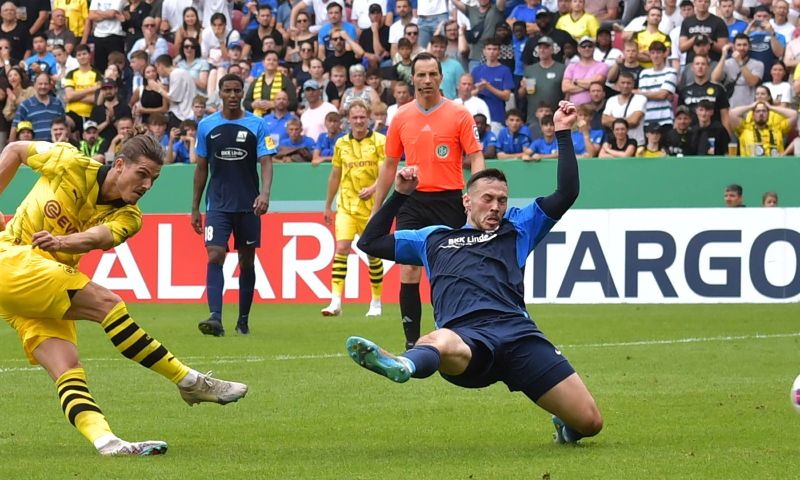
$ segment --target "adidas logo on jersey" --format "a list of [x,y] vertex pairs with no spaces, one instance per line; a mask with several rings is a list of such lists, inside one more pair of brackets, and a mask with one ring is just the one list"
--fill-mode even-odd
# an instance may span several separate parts
[[239,142],[246,142],[247,136],[247,131],[245,130],[243,131],[238,131],[236,141]]

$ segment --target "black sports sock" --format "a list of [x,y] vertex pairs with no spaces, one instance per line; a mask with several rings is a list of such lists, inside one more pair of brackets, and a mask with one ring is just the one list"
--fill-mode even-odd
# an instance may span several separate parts
[[421,303],[418,283],[401,283],[400,288],[399,300],[404,332],[406,340],[406,349],[412,348],[420,336],[421,326]]

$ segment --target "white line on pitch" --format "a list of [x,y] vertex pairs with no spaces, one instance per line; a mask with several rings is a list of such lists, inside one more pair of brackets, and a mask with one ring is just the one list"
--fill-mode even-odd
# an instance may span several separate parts
[[760,334],[733,336],[699,337],[678,339],[648,340],[625,342],[615,342],[584,344],[577,344],[561,345],[565,348],[600,348],[613,347],[636,346],[665,345],[713,342],[723,342],[741,340],[783,338],[800,337],[800,332],[792,333],[770,334]]
[[[734,341],[800,337],[800,331],[791,333],[742,335],[738,336],[696,337],[677,339],[647,340],[624,342],[614,342],[583,344],[569,344],[559,345],[560,348],[598,348],[638,346],[673,345],[696,343],[723,342]],[[217,357],[201,356],[192,356],[182,357],[182,360],[189,362],[203,362],[217,364],[242,363],[259,363],[269,361],[313,360],[345,357],[345,353],[335,353],[331,354],[285,355],[278,355],[270,357],[250,356],[221,356]],[[32,366],[28,367],[0,367],[0,374],[28,371],[39,371],[40,367]],[[82,359],[82,362],[98,362],[119,361],[128,362],[128,360],[120,357],[110,357],[108,358],[94,358]],[[22,359],[10,359],[5,361],[25,361]]]

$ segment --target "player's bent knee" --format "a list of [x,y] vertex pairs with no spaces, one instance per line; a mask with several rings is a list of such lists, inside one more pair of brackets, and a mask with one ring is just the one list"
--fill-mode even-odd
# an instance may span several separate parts
[[573,427],[574,428],[587,436],[593,436],[598,434],[603,428],[603,419],[594,401],[592,400],[589,405],[585,406],[579,420],[580,424]]
[[463,373],[466,369],[471,359],[471,351],[469,347],[461,338],[461,337],[451,330],[443,328],[425,335],[417,341],[416,345],[428,345],[438,349],[440,356],[440,371],[445,374],[456,375]]

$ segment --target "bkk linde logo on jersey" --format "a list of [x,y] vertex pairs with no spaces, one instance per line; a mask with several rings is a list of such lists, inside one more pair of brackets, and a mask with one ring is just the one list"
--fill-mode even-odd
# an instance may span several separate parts
[[244,160],[248,154],[246,150],[241,148],[235,147],[227,147],[219,150],[215,153],[215,157],[220,160],[227,161],[237,161]]
[[447,244],[440,245],[439,248],[459,248],[488,242],[497,237],[497,233],[492,232],[490,233],[486,232],[479,235],[472,235],[453,238],[448,239]]

